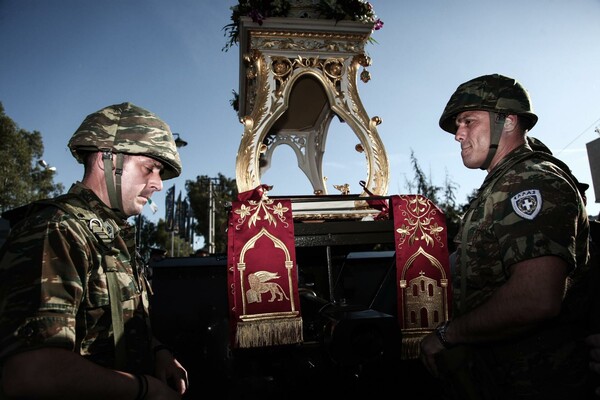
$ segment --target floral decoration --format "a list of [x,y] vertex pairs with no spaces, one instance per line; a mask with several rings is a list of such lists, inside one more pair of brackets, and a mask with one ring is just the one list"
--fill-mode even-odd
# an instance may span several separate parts
[[[226,52],[230,48],[238,43],[239,37],[239,24],[241,15],[250,17],[252,21],[261,25],[266,18],[273,17],[287,17],[291,7],[290,0],[239,0],[238,4],[232,7],[231,22],[223,27],[227,41],[222,50]],[[384,24],[375,14],[372,6],[370,2],[363,0],[320,0],[316,5],[316,10],[320,17],[318,18],[331,19],[338,21],[347,19],[373,25],[373,30],[378,30],[382,28]]]
[[[286,221],[285,213],[290,209],[288,207],[284,207],[281,201],[274,205],[274,200],[268,198],[264,198],[258,201],[254,200],[248,200],[248,205],[242,204],[239,209],[235,210],[235,213],[240,217],[237,219],[236,230],[246,221],[247,217],[251,217],[248,220],[248,229],[252,226],[256,226],[257,221],[263,220],[269,223],[269,225],[277,226],[277,218],[285,225],[283,226],[287,228],[289,224]],[[263,217],[259,216],[261,211],[263,212]]]

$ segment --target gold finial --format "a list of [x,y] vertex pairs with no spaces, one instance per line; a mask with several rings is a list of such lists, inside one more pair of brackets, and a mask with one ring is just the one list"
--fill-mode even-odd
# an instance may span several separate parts
[[334,183],[333,187],[341,192],[342,195],[348,195],[350,192],[350,188],[348,183],[346,183],[342,185],[335,185]]

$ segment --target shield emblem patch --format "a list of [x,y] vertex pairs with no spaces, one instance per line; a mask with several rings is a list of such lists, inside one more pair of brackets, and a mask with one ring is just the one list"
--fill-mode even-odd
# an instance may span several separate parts
[[519,193],[512,197],[511,200],[512,206],[515,213],[525,219],[532,220],[536,217],[541,209],[542,205],[542,197],[540,191],[535,189],[526,190]]

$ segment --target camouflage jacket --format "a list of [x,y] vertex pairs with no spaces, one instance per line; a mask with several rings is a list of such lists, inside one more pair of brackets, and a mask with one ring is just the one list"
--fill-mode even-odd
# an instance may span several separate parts
[[[111,257],[115,257],[123,314],[128,363],[125,369],[133,371],[144,370],[150,362],[150,332],[148,326],[148,297],[145,280],[135,249],[135,228],[100,201],[94,193],[78,182],[72,186],[68,194],[52,200],[62,206],[42,204],[13,227],[0,253],[0,361],[15,353],[45,347],[59,347],[71,350],[101,365],[114,368],[115,350],[106,271],[103,259],[105,254],[112,249]],[[92,225],[101,226],[108,239],[103,241],[89,229]]]
[[559,316],[544,322],[527,334],[501,342],[469,346],[486,362],[475,368],[481,371],[489,368],[497,386],[506,390],[504,398],[568,398],[562,390],[568,386],[570,390],[586,390],[583,386],[588,372],[587,349],[580,339],[586,335],[590,295],[586,281],[587,274],[589,223],[583,201],[566,166],[549,155],[533,150],[526,144],[516,149],[488,174],[463,219],[463,225],[457,237],[457,259],[452,273],[453,287],[453,318],[467,313],[484,303],[508,280],[511,266],[522,261],[542,256],[556,256],[566,261],[569,271],[566,290]]
[[[569,174],[538,152],[534,153],[527,144],[516,149],[488,174],[466,214],[456,242],[466,239],[464,250],[462,243],[457,243],[456,269],[453,273],[453,296],[455,317],[474,309],[486,301],[509,278],[509,267],[519,262],[537,257],[551,255],[561,257],[569,266],[571,277],[575,279],[586,267],[588,252],[589,222],[583,201]],[[465,293],[461,293],[461,267],[463,253],[466,257]]]

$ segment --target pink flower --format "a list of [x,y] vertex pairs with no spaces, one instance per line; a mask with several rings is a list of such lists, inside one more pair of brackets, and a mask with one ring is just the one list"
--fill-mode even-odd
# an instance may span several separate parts
[[374,30],[380,30],[383,26],[384,25],[383,21],[380,20],[382,19],[377,19],[374,25]]
[[259,24],[261,27],[263,23],[263,20],[266,18],[256,9],[252,9],[248,15],[250,18],[251,16],[252,21]]

